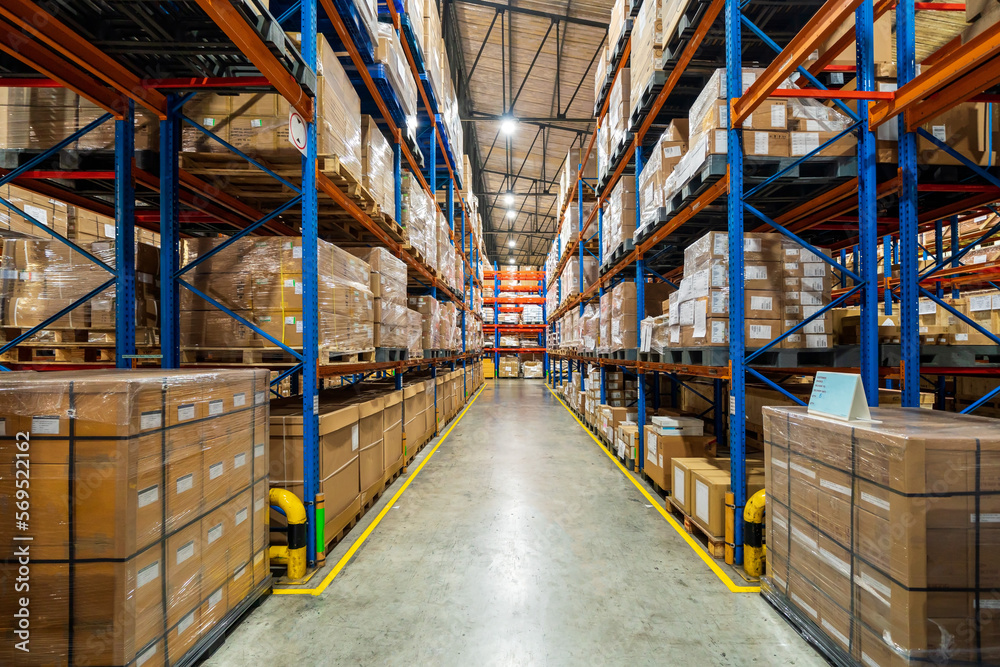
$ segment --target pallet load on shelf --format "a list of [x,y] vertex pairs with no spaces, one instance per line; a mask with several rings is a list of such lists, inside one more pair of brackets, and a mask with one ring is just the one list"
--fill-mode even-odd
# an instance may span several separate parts
[[518,357],[514,356],[504,356],[499,358],[499,378],[518,378],[520,375],[520,363]]
[[607,201],[607,209],[604,216],[604,223],[602,233],[602,254],[605,264],[610,264],[621,257],[614,254],[620,250],[624,252],[629,250],[625,242],[631,243],[636,229],[636,209],[634,179],[621,177],[612,189]]
[[872,422],[846,422],[810,414],[800,407],[764,407],[764,428],[767,483],[767,574],[762,580],[762,593],[802,625],[837,662],[859,660],[870,665],[965,664],[995,664],[1000,658],[1000,637],[986,616],[1000,581],[995,522],[1000,421],[921,409],[872,408]]
[[662,56],[661,44],[663,33],[663,23],[661,19],[662,6],[661,2],[643,2],[640,7],[631,37],[630,60],[630,115],[635,113],[643,102],[648,89],[651,93],[655,80],[656,72],[660,71]]
[[[302,271],[302,237],[245,237],[203,261],[186,274],[188,281],[202,292],[254,324],[275,339],[292,348],[301,348],[303,344]],[[370,266],[361,259],[325,241],[317,240],[319,349],[321,353],[354,353],[372,350],[374,346],[374,302],[370,284]],[[181,347],[224,350],[228,348],[278,348],[275,344],[183,287],[179,297]],[[224,243],[225,239],[193,238],[180,240],[181,267],[197,259]]]
[[516,312],[502,312],[498,314],[499,324],[506,325],[520,325],[521,314]]
[[599,52],[595,65],[595,77],[594,100],[597,101],[601,99],[601,95],[610,67],[610,54],[607,42],[604,42]]
[[375,51],[375,62],[384,65],[386,70],[386,76],[399,101],[401,109],[405,116],[414,116],[417,112],[417,104],[418,96],[415,82],[397,33],[392,24],[379,22],[378,27],[378,39]]
[[[579,270],[580,262],[579,254],[575,254],[566,262],[561,279],[562,283],[561,292],[561,304],[573,296],[581,293],[580,284],[580,274]],[[598,267],[596,258],[585,251],[583,259],[583,291],[598,279]]]
[[591,201],[580,204],[574,200],[567,207],[563,216],[562,223],[560,229],[560,255],[565,255],[570,241],[578,239],[581,224],[585,224],[593,209],[596,204]]
[[[0,90],[0,118],[5,119],[0,125],[0,150],[18,151],[27,150],[48,150],[106,114],[105,110],[67,88],[60,87],[44,88],[6,87]],[[62,152],[72,159],[74,151],[108,151],[110,155],[115,149],[115,123],[107,120],[67,145]],[[159,123],[155,115],[136,105],[134,126],[135,150],[140,151],[159,151]],[[2,165],[10,169],[18,164],[12,163]]]
[[407,309],[406,339],[409,359],[423,358],[423,326],[422,328],[423,317],[421,313],[409,307]]
[[[330,541],[338,539],[363,508],[374,500],[403,464],[401,417],[396,408],[402,399],[402,392],[385,386],[373,388],[356,385],[351,387],[322,390],[318,396],[320,493],[325,497],[325,519],[322,527],[323,549]],[[304,501],[303,422],[301,397],[271,401],[270,432],[271,486],[290,491]],[[272,509],[271,522],[278,527],[285,526],[284,516]],[[389,407],[389,419],[385,417],[387,403]]]
[[640,175],[639,182],[640,206],[640,219],[633,237],[637,240],[650,225],[654,224],[658,208],[665,206],[664,193],[666,181],[688,150],[688,119],[673,119],[653,147]]
[[[268,507],[268,371],[239,369],[212,371],[174,370],[7,373],[0,384],[0,422],[7,424],[0,448],[0,506],[12,516],[24,501],[19,473],[31,459],[31,531],[15,531],[13,519],[0,529],[0,540],[10,557],[0,565],[0,577],[12,587],[0,597],[0,664],[163,664],[190,661],[203,650],[213,629],[230,624],[270,587]],[[17,561],[16,554],[30,555],[30,654],[28,646],[28,594],[14,595],[13,582],[27,571],[26,560]]]
[[522,320],[524,324],[544,324],[542,306],[537,304],[524,304],[522,314]]
[[580,316],[578,325],[580,329],[579,339],[580,343],[580,350],[586,353],[597,354],[600,323],[600,313],[599,308],[595,303],[590,303],[585,306],[583,314]]
[[395,182],[393,170],[393,153],[389,143],[371,116],[365,115],[361,118],[362,135],[361,140],[362,184],[372,196],[379,208],[380,212],[390,217],[395,217]]
[[[110,280],[111,274],[61,241],[36,239],[5,239],[2,244],[0,290],[5,298],[3,321],[5,327],[26,330],[42,324],[80,298]],[[48,325],[27,342],[54,343],[71,347],[74,343],[115,343],[116,293],[113,286]],[[137,242],[135,246],[135,318],[136,344],[145,346],[158,345],[159,252],[157,248]],[[80,245],[104,264],[114,267],[116,261],[115,241],[97,241]],[[86,347],[77,351],[65,350],[66,357],[55,361],[99,361],[87,356]],[[23,347],[11,353],[26,361],[32,361],[32,350]]]
[[452,349],[455,312],[455,306],[451,302],[443,303],[428,295],[408,297],[409,308],[418,311],[422,318],[422,346],[424,350],[445,350]]
[[609,172],[611,147],[610,144],[610,130],[607,125],[601,125],[597,128],[596,137],[596,143],[598,179],[601,180],[605,178]]
[[444,217],[439,215],[436,233],[437,253],[437,262],[436,266],[440,276],[447,286],[454,289],[456,283],[455,268],[456,251],[450,239],[450,230]]
[[[446,74],[443,70],[442,63],[442,54],[444,50],[442,35],[442,27],[436,3],[427,0],[423,0],[422,4],[423,12],[423,41],[422,46],[425,69],[434,97],[440,99],[443,87],[443,80]],[[414,15],[413,20],[417,22],[421,18]]]
[[623,146],[628,138],[630,105],[630,71],[629,67],[623,67],[616,78],[611,89],[607,114],[607,126],[610,132],[608,139],[609,158]]
[[[673,488],[672,467],[673,458],[707,457],[710,453],[716,437],[703,435],[704,422],[699,418],[683,416],[678,412],[671,414],[651,417],[652,423],[644,426],[645,460],[640,462],[643,471],[661,490],[670,492]],[[715,512],[707,511],[703,513],[707,524],[711,523],[712,516]],[[717,536],[722,533],[712,533]]]
[[[559,209],[570,199],[579,204],[579,187],[577,183],[578,174],[589,180],[591,187],[597,174],[597,168],[596,161],[589,160],[583,167],[581,175],[579,170],[582,157],[581,152],[570,149],[567,153],[560,176],[559,191]],[[584,209],[584,219],[589,213],[593,205],[591,201],[590,208]],[[588,186],[584,184],[583,189],[585,196],[589,191]]]
[[374,331],[374,348],[408,348],[409,339],[407,335],[409,323],[406,288],[407,288],[407,271],[405,263],[392,255],[388,249],[379,247],[372,248],[348,248],[348,252],[366,262],[370,268],[370,289],[373,295]]
[[[288,139],[289,104],[281,95],[272,93],[253,93],[230,95],[209,93],[197,95],[184,105],[185,114],[216,135],[247,154],[267,160],[277,160],[298,165],[302,155]],[[337,158],[340,166],[360,183],[362,176],[362,142],[360,100],[336,54],[324,36],[319,35],[317,41],[317,155],[321,158]],[[217,167],[221,169],[219,176],[232,177],[227,170],[233,165],[246,166],[255,177],[258,172],[241,158],[196,128],[183,124],[181,134],[182,163],[210,173]],[[209,160],[203,153],[214,153],[220,156],[217,160]],[[293,41],[298,41],[299,34],[291,34]],[[189,159],[183,154],[194,154]]]
[[[744,281],[745,343],[747,348],[760,348],[813,315],[831,301],[832,267],[811,252],[777,234],[746,233],[744,237]],[[724,232],[710,232],[685,248],[684,273],[678,291],[670,295],[668,308],[669,346],[681,348],[706,347],[728,347],[729,303],[728,262],[728,235]],[[781,342],[779,347],[823,349],[833,347],[833,322],[831,313],[827,312]],[[654,333],[654,339],[662,342],[664,337],[661,329]]]
[[420,184],[419,180],[408,170],[402,170],[402,224],[406,228],[408,244],[418,251],[427,265],[434,268],[437,264],[437,208],[433,200]]
[[600,372],[598,366],[588,364],[585,371],[587,379],[585,385],[585,390],[581,392],[582,410],[584,416],[584,420],[591,430],[597,430],[600,411]]
[[622,38],[624,33],[627,28],[627,21],[629,21],[630,8],[630,4],[629,0],[615,0],[612,7],[608,30],[607,43],[613,52],[616,46]]
[[543,362],[537,361],[526,361],[522,363],[523,377],[527,379],[539,379],[544,377],[544,366]]
[[[636,350],[638,329],[636,283],[625,280],[611,289],[610,296],[609,352]],[[674,289],[665,283],[644,283],[644,305],[646,314],[654,317],[661,314],[663,302]]]

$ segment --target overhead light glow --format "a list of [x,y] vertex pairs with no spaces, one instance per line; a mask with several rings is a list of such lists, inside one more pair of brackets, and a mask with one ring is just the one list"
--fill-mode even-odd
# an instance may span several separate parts
[[509,266],[510,265],[514,265],[515,264],[515,260],[512,258],[511,257],[508,261]]
[[514,248],[516,244],[515,241],[516,240],[511,239],[509,242],[509,247]]
[[501,130],[504,134],[508,136],[513,135],[516,130],[517,126],[517,120],[511,116],[505,116],[501,122]]
[[508,218],[513,220],[517,216],[517,212],[515,210],[511,209],[507,211],[507,216]]
[[509,192],[505,194],[504,200],[505,204],[509,207],[513,205],[514,203],[514,195]]

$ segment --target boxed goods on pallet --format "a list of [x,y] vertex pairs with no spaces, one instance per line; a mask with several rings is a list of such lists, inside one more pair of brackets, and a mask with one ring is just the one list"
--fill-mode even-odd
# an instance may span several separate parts
[[597,352],[600,326],[600,311],[598,305],[592,303],[585,306],[584,312],[579,321],[580,331],[580,350],[594,354]]
[[[32,342],[75,343],[114,343],[116,294],[114,285],[57,320],[46,324],[49,319],[113,278],[104,268],[60,241],[36,239],[7,239],[2,242],[0,288],[5,298],[3,321],[5,327],[26,329],[45,324],[45,331],[32,338]],[[135,247],[135,313],[136,343],[142,345],[156,345],[158,334],[159,272],[159,249],[136,242]],[[117,261],[115,241],[99,241],[81,244],[84,250],[103,263],[113,267]]]
[[[423,5],[423,34],[424,40],[422,46],[425,68],[434,96],[439,99],[442,95],[444,79],[448,74],[443,68],[442,57],[445,50],[442,35],[441,23],[436,3],[424,0]],[[421,20],[419,16],[414,15],[414,22]]]
[[544,377],[544,366],[543,362],[537,361],[526,361],[522,363],[523,377],[527,379],[539,379]]
[[594,100],[600,100],[606,78],[609,72],[610,64],[609,56],[610,58],[609,48],[605,41],[600,50],[595,65],[595,90]]
[[636,215],[635,186],[634,179],[628,178],[620,178],[612,189],[607,201],[607,208],[605,212],[602,233],[603,257],[606,263],[616,260],[615,254],[619,249],[627,251],[626,242],[631,243],[636,227]]
[[[187,116],[217,136],[250,155],[274,159],[293,160],[297,165],[301,155],[288,138],[289,103],[280,95],[271,93],[250,93],[238,95],[211,94],[199,94],[185,104],[184,111]],[[356,180],[362,179],[362,145],[360,100],[348,76],[326,38],[320,35],[317,41],[317,154],[322,158],[337,158],[341,166]],[[243,162],[241,158],[194,127],[184,124],[181,133],[181,153],[220,153],[236,162]],[[225,164],[211,162],[202,166],[210,170],[213,164]],[[292,34],[293,41],[298,41],[298,35]]]
[[[170,655],[172,664],[192,660],[205,647],[207,635],[222,624],[229,624],[270,586],[268,546],[268,371],[242,369],[215,371],[106,371],[5,374],[0,385],[0,421],[6,425],[0,449],[0,505],[12,518],[0,530],[8,560],[0,566],[0,578],[11,587],[0,596],[0,664],[164,664],[159,656]],[[14,581],[28,570],[30,561],[30,615],[27,585],[21,598],[14,593]],[[30,496],[31,513],[23,512],[26,525],[15,531],[13,518]],[[14,480],[25,479],[30,459],[30,487]],[[30,634],[18,619],[30,617]]]
[[[561,294],[563,302],[572,296],[581,293],[580,282],[580,258],[578,253],[570,257],[566,264],[561,276],[562,284]],[[582,287],[584,291],[597,280],[598,274],[597,260],[589,253],[585,252],[583,256],[583,280]]]
[[[621,350],[637,350],[637,338],[638,328],[636,283],[629,281],[623,281],[611,289],[611,305],[609,335],[610,339],[609,351],[614,352]],[[647,283],[643,285],[645,312],[652,316],[661,315],[662,303],[673,288],[663,283]]]
[[630,10],[630,4],[628,0],[615,0],[611,12],[608,29],[607,42],[613,52],[616,46],[623,37],[628,26]]
[[455,261],[456,253],[450,237],[450,230],[445,220],[440,216],[438,216],[438,224],[436,236],[437,250],[437,260],[436,267],[442,279],[448,287],[452,287],[456,284],[455,267]]
[[654,481],[659,488],[665,491],[672,491],[672,461],[677,458],[706,457],[709,453],[709,447],[715,440],[715,436],[693,435],[662,435],[658,427],[648,423],[644,428],[645,461],[640,462],[643,472]]
[[[661,47],[663,26],[661,18],[662,2],[643,2],[640,7],[638,15],[635,20],[631,40],[630,57],[629,61],[631,82],[629,111],[632,115],[639,109],[647,92],[651,92],[655,74],[661,70],[662,51]],[[653,98],[648,97],[648,102]]]
[[[24,235],[30,237],[51,238],[46,230],[50,229],[54,232],[63,236],[69,236],[69,226],[70,208],[67,204],[16,186],[8,184],[0,187],[0,197],[33,218],[43,226],[41,228],[31,223],[23,216],[10,209],[4,204],[0,204],[0,228],[6,236]],[[111,218],[112,232],[114,231],[114,220]],[[85,240],[99,240],[95,238]]]
[[[102,117],[106,111],[65,87],[44,88],[4,87],[0,92],[0,150],[48,150]],[[111,152],[115,151],[115,121],[111,119],[101,123],[66,146],[64,152],[101,150]],[[159,151],[159,122],[155,116],[137,105],[134,124],[135,150],[140,151]]]
[[1000,425],[996,420],[921,409],[872,408],[872,422],[844,422],[811,414],[800,407],[764,407],[767,498],[767,573],[762,582],[762,593],[805,627],[835,661],[860,661],[874,665],[914,665],[929,661],[943,663],[995,663],[1000,657],[1000,639],[985,615],[995,597],[1000,569],[996,548],[995,507]]
[[364,260],[370,267],[370,289],[373,295],[374,343],[375,348],[406,348],[408,344],[407,328],[409,324],[406,289],[407,285],[407,271],[405,263],[391,254],[387,248],[373,247],[375,248],[351,248],[347,249],[351,254]]
[[570,241],[576,241],[579,237],[580,230],[586,223],[594,208],[595,203],[591,201],[580,204],[575,200],[566,207],[560,231],[560,243],[559,250],[561,254],[566,254]]
[[639,185],[641,216],[638,226],[643,229],[653,223],[658,208],[665,206],[664,191],[666,180],[676,167],[687,150],[688,124],[687,119],[673,119],[652,148],[640,174]]
[[432,267],[436,266],[437,258],[437,208],[434,201],[410,171],[402,170],[402,223],[407,232],[407,240],[412,247],[419,252],[426,264]]
[[631,85],[630,80],[630,71],[629,67],[623,67],[619,72],[612,86],[609,96],[609,102],[607,114],[607,125],[610,132],[608,140],[609,153],[612,153],[625,143],[628,137],[629,125],[629,114],[631,109],[630,96]]
[[417,112],[417,92],[415,83],[399,38],[392,24],[379,22],[378,27],[378,38],[375,53],[375,62],[384,65],[387,78],[398,99],[404,115],[411,116]]
[[607,125],[600,125],[597,129],[596,133],[598,178],[602,179],[609,173],[611,147],[610,144],[610,131]]
[[514,356],[505,356],[500,358],[499,363],[499,378],[516,378],[520,376],[520,363],[518,357]]
[[[270,339],[250,329],[187,289],[181,288],[179,297],[181,346],[193,348],[274,348],[276,340],[294,349],[303,346],[303,314],[302,239],[283,237],[243,237],[222,251],[207,257],[186,274],[186,280],[200,291],[269,334]],[[319,317],[317,325],[320,352],[358,352],[374,348],[374,302],[370,285],[370,267],[365,261],[325,241],[317,240],[318,294]],[[226,240],[216,238],[181,239],[179,265],[184,266],[210,253]]]
[[366,115],[361,117],[361,142],[362,184],[378,205],[381,212],[391,217],[395,217],[395,183],[393,171],[393,152],[388,142],[372,117]]
[[454,304],[438,302],[433,296],[408,296],[408,304],[410,308],[420,313],[422,318],[422,347],[426,350],[442,350],[453,349],[453,333],[456,313]]

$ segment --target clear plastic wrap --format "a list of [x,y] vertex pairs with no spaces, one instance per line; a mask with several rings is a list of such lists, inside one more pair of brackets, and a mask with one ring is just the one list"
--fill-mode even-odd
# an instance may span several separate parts
[[626,241],[631,241],[636,228],[635,221],[636,208],[634,179],[620,178],[608,198],[608,203],[604,218],[602,242],[603,246],[603,254],[605,258],[610,258],[613,252]]
[[[32,217],[47,228],[64,236],[70,236],[70,217],[76,218],[77,208],[62,202],[13,185],[7,184],[0,187],[0,196]],[[23,216],[10,210],[4,205],[0,204],[0,229],[5,237],[15,238],[28,237],[47,239],[52,238],[49,233],[27,221]],[[73,240],[90,241],[100,240],[96,226],[87,230],[94,233],[78,237],[74,228]],[[114,238],[114,219],[103,218],[112,225],[110,230],[100,229],[104,232],[111,231],[110,238]],[[96,221],[96,214],[91,214]]]
[[406,334],[407,338],[407,346],[409,353],[409,358],[423,358],[423,334],[422,327],[423,317],[421,313],[408,307],[406,312],[407,320]]
[[[442,27],[436,3],[426,0],[423,4],[423,34],[424,40],[422,45],[425,67],[434,94],[439,100],[442,96],[443,88],[442,84],[444,75],[442,59],[444,48],[442,37]],[[420,20],[415,16],[413,20]]]
[[[111,279],[110,273],[60,241],[35,239],[5,239],[2,244],[3,252],[0,262],[0,288],[6,298],[3,311],[3,326],[28,329],[37,326]],[[111,287],[48,326],[32,338],[32,342],[95,342],[114,343],[116,289]],[[159,249],[136,242],[135,319],[137,345],[156,345],[158,334],[159,272]],[[109,266],[116,265],[115,241],[98,241],[80,244],[84,249]]]
[[395,257],[387,248],[375,247],[373,248],[351,248],[347,249],[351,254],[367,262],[370,267],[370,288],[374,296],[374,347],[395,348],[404,348],[408,347],[407,278],[406,263]]
[[642,344],[644,351],[651,351],[659,354],[663,354],[670,348],[669,315],[663,315],[644,319],[641,324],[643,328]]
[[544,377],[544,364],[540,361],[524,361],[522,365],[523,378],[528,379],[540,379]]
[[[579,255],[577,254],[568,259],[561,277],[562,283],[562,296],[564,301],[573,295],[580,293]],[[597,278],[597,261],[591,254],[585,253],[583,259],[583,289],[586,290]]]
[[[47,150],[98,119],[107,112],[66,88],[36,88],[8,87],[0,91],[0,116],[5,119],[0,125],[0,150]],[[115,150],[115,123],[109,119],[68,145],[69,150]],[[159,121],[145,109],[137,107],[135,111],[135,149],[159,151]]]
[[[0,539],[8,556],[0,566],[0,580],[6,582],[0,601],[1,664],[138,664],[167,652],[177,660],[250,595],[269,585],[268,540],[268,370],[147,370],[106,370],[5,374],[0,383],[0,443],[0,506],[9,518],[0,528]],[[31,587],[14,591],[17,579]]]
[[416,113],[417,101],[417,92],[412,73],[409,67],[397,34],[391,23],[378,23],[378,42],[375,54],[375,61],[382,64],[386,67],[387,77],[400,102],[401,107],[405,115],[409,116]]
[[437,232],[436,205],[411,172],[404,170],[402,176],[402,210],[403,220],[402,224],[406,227],[408,239],[411,246],[421,253],[426,263],[430,266],[435,266],[437,259]]
[[586,352],[596,353],[600,327],[600,307],[593,304],[589,304],[585,307],[583,316],[580,318],[581,338],[581,349]]
[[762,581],[762,593],[796,619],[836,662],[860,661],[873,665],[960,664],[996,664],[1000,657],[1000,639],[988,620],[1000,581],[1000,557],[995,549],[998,481],[1000,477],[1000,424],[997,420],[923,409],[872,408],[872,422],[847,422],[808,413],[806,407],[763,407],[767,496],[767,572]]
[[[201,263],[186,274],[187,280],[199,290],[240,315],[289,347],[302,348],[303,327],[302,290],[302,239],[285,237],[244,237]],[[372,349],[374,345],[374,302],[370,284],[370,266],[361,259],[325,241],[317,240],[318,268],[317,282],[319,314],[318,329],[320,351],[354,352]],[[181,346],[195,348],[275,348],[271,341],[248,328],[188,290],[181,288],[179,301]],[[181,240],[181,267],[223,244],[225,239],[193,238]]]
[[422,347],[426,350],[434,350],[445,349],[445,341],[441,334],[442,328],[442,306],[436,299],[430,296],[412,296],[408,297],[409,308],[418,311],[421,315]]
[[661,2],[656,1],[641,4],[633,26],[629,63],[631,72],[630,112],[638,107],[646,87],[650,83],[655,71],[661,68],[662,52],[660,48],[662,37]]
[[542,306],[537,304],[527,304],[523,306],[522,319],[524,324],[544,324],[544,321],[542,313]]
[[599,334],[597,352],[604,354],[611,352],[611,328],[612,306],[612,300],[610,290],[600,296],[599,303],[600,312],[599,323]]
[[390,145],[372,117],[366,115],[361,117],[362,141],[362,183],[378,204],[381,212],[391,217],[395,217],[395,181],[393,171],[393,153]]
[[610,91],[607,115],[607,123],[609,130],[609,150],[613,151],[623,144],[627,138],[630,109],[630,91],[631,87],[630,78],[630,71],[629,67],[623,67],[619,71]]

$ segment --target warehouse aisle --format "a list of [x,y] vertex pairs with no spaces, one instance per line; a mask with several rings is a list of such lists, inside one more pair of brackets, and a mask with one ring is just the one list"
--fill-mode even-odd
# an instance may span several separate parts
[[[464,665],[681,664],[745,665],[750,663],[812,665],[827,664],[756,594],[732,594],[625,478],[539,380],[493,380],[352,560],[321,596],[273,596],[245,620],[207,664],[233,667],[251,664],[358,665]],[[348,547],[342,545],[332,556],[334,563]]]

